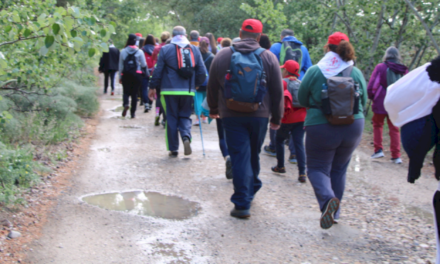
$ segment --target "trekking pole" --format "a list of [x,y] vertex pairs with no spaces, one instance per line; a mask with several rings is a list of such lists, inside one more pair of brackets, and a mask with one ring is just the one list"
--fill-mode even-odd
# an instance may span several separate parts
[[202,122],[200,113],[199,108],[197,96],[197,92],[195,92],[195,104],[197,108],[196,110],[196,114],[199,120],[199,126],[201,138],[202,144],[203,155],[204,157],[206,156],[205,153],[203,137],[202,128]]

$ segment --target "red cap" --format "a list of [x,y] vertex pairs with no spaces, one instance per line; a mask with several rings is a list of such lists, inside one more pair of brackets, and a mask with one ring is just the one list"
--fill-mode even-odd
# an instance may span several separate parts
[[287,60],[284,64],[284,65],[279,68],[281,68],[286,69],[288,73],[289,73],[298,77],[300,76],[299,69],[299,65],[296,61],[292,60]]
[[248,19],[243,22],[241,30],[252,33],[262,33],[263,29],[263,25],[260,20],[254,19]]
[[142,34],[140,33],[135,33],[135,35],[142,38]]
[[327,44],[339,45],[342,40],[349,42],[349,39],[347,35],[343,33],[339,32],[336,32],[329,36]]
[[220,37],[217,39],[217,42],[221,42],[223,39],[224,38]]

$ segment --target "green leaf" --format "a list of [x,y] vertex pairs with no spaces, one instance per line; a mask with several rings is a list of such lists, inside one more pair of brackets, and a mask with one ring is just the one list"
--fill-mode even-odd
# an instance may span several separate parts
[[32,33],[31,30],[27,29],[25,30],[23,35],[25,36],[23,37],[27,37]]
[[54,25],[53,23],[52,30],[53,28],[53,32],[55,35],[59,35],[58,34],[60,30],[60,25],[56,23]]
[[17,23],[20,23],[21,22],[20,17],[17,11],[14,11],[12,14],[12,20]]
[[71,30],[71,32],[70,32],[72,37],[75,38],[77,35],[77,31],[73,30]]
[[107,44],[107,43],[104,42],[100,44],[101,47],[103,52],[109,52],[109,48]]
[[53,44],[55,40],[54,36],[48,35],[45,39],[45,46],[47,49],[51,47]]
[[96,52],[95,48],[90,48],[92,49],[89,49],[88,53],[89,57],[93,57],[94,56]]
[[12,26],[8,25],[4,28],[4,29],[6,33],[8,33],[12,30]]
[[5,57],[1,51],[0,53],[0,69],[2,68],[6,68],[7,66],[7,62]]
[[103,37],[103,38],[107,35],[107,31],[104,29],[103,28],[100,32],[101,37]]

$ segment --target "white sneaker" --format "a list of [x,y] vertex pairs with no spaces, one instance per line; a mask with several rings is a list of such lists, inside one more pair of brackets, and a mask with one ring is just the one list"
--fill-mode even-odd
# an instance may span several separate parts
[[390,162],[397,164],[402,164],[402,162],[401,158],[394,158],[390,160],[392,161]]
[[193,126],[199,126],[200,124],[200,122],[197,118],[194,122]]
[[205,117],[206,118],[202,118],[202,122],[205,124],[209,123],[208,122],[207,118]]
[[378,151],[371,156],[372,159],[375,159],[385,157],[385,156],[382,150],[380,150]]

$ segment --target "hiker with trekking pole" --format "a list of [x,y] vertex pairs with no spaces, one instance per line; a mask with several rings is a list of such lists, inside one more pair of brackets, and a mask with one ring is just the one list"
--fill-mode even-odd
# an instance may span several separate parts
[[206,78],[206,71],[201,54],[198,48],[190,44],[186,36],[186,31],[184,27],[176,26],[173,30],[173,36],[170,45],[163,46],[160,50],[155,69],[149,85],[150,89],[149,96],[152,100],[156,95],[156,88],[160,86],[161,92],[161,102],[167,117],[166,128],[166,144],[170,157],[177,157],[179,146],[179,133],[183,142],[185,155],[192,155],[191,142],[192,138],[191,133],[192,122],[190,117],[193,111],[193,105],[196,88],[202,85]]

